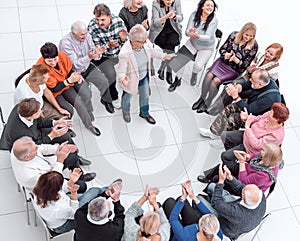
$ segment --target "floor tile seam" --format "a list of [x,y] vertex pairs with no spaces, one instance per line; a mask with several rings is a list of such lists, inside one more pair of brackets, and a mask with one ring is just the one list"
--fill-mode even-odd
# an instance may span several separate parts
[[5,168],[0,168],[0,171],[3,171],[12,170],[12,167],[3,167]]
[[281,180],[278,180],[278,181],[280,185],[284,195],[290,207],[292,208],[293,206],[290,200],[289,201],[289,196],[286,191],[284,187],[284,185],[283,185]]
[[[17,214],[25,213],[28,212],[24,209],[23,211],[10,212],[6,213],[0,213],[0,217],[4,217],[5,216]],[[29,211],[32,211],[34,209],[30,208]]]

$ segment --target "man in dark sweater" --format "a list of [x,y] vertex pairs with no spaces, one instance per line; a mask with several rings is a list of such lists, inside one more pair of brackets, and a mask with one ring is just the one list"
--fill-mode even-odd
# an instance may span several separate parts
[[[204,202],[211,211],[218,216],[219,221],[224,234],[228,237],[236,240],[241,234],[249,232],[259,225],[266,211],[266,199],[263,193],[256,185],[252,184],[245,185],[232,176],[228,168],[225,165],[223,172],[222,162],[219,167],[219,179],[218,183],[210,183],[207,189],[208,194],[212,195],[210,203],[205,200],[202,196],[198,196],[200,200]],[[237,199],[226,191],[223,190],[225,180],[228,185],[241,197]]]
[[74,241],[119,241],[123,235],[124,223],[124,208],[120,202],[120,193],[122,188],[122,184],[121,180],[116,180],[113,184],[111,189],[108,190],[108,194],[106,198],[111,198],[114,206],[114,217],[112,221],[109,217],[110,203],[104,197],[100,197],[96,198],[89,203],[87,203],[76,211],[74,225],[75,223],[75,228]]
[[[267,70],[258,69],[254,71],[250,80],[241,83],[233,84],[228,84],[226,87],[226,96],[223,101],[223,103],[226,108],[220,113],[218,115],[211,125],[210,129],[200,128],[200,134],[203,136],[208,137],[212,139],[217,139],[223,131],[237,130],[242,127],[243,127],[244,123],[240,117],[240,112],[246,110],[250,113],[254,115],[261,115],[266,112],[269,111],[274,103],[281,102],[281,96],[278,87],[275,82],[271,79]],[[243,101],[246,97],[247,102]]]

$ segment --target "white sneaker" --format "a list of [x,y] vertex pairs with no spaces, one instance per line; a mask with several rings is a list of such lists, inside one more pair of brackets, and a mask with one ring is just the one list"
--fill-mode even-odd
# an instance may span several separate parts
[[220,137],[216,135],[215,135],[212,133],[211,132],[209,129],[203,128],[198,129],[200,130],[200,135],[204,137],[208,137],[213,140],[219,139]]
[[115,109],[121,109],[121,102],[119,97],[117,100],[112,101],[112,104]]
[[215,140],[211,140],[209,143],[212,148],[217,149],[223,149],[224,147],[224,145],[222,141],[220,140],[222,139],[217,139]]

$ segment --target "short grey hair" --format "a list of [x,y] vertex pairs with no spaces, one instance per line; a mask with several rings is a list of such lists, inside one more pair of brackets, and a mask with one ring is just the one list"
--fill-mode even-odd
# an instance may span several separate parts
[[87,28],[85,23],[81,21],[78,21],[74,22],[71,26],[71,32],[74,33],[78,33],[79,30],[86,30]]
[[245,186],[244,189],[244,201],[247,205],[252,206],[254,206],[261,202],[263,193],[258,187],[255,189],[245,189]]
[[129,32],[129,36],[130,40],[135,41],[141,41],[148,37],[146,36],[148,35],[146,30],[143,25],[139,24],[137,24],[131,28]]
[[255,73],[257,71],[259,74],[259,82],[260,82],[265,85],[269,84],[270,80],[270,76],[268,71],[264,69],[257,69],[256,71],[255,69]]
[[99,221],[105,218],[108,213],[109,213],[109,209],[105,203],[106,203],[106,199],[103,197],[99,197],[94,199],[88,204],[88,213],[91,219],[95,221]]
[[23,161],[26,159],[24,158],[30,154],[30,153],[28,150],[31,145],[34,144],[34,143],[31,137],[27,136],[23,136],[15,141],[12,148],[13,153],[18,160]]
[[123,2],[123,6],[128,9],[131,7],[132,7],[132,0],[124,0]]

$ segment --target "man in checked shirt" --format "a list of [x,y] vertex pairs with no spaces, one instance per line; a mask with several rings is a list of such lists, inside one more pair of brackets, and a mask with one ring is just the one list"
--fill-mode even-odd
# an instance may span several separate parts
[[121,18],[112,14],[108,6],[104,4],[97,4],[94,9],[93,15],[94,13],[95,17],[90,22],[88,26],[88,30],[92,37],[93,41],[95,45],[104,46],[106,47],[106,51],[103,54],[101,59],[96,62],[100,69],[105,74],[109,81],[110,86],[109,87],[111,96],[113,101],[113,105],[116,109],[120,109],[120,102],[118,96],[118,92],[116,88],[116,75],[115,66],[118,62],[118,55],[120,50],[124,43],[128,38],[125,24]]

